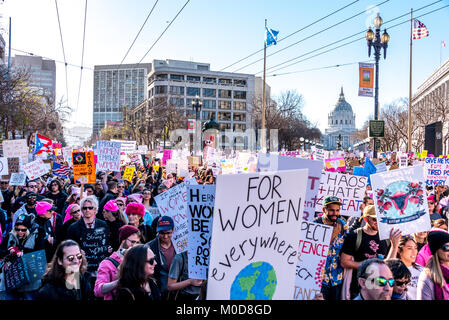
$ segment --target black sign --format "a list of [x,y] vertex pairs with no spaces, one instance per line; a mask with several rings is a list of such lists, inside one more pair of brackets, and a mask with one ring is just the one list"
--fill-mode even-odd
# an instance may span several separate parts
[[22,255],[22,259],[24,263],[26,268],[26,272],[29,278],[30,282],[33,282],[42,278],[42,277],[46,271],[47,265],[45,250],[34,251],[30,253]]
[[10,291],[21,287],[29,283],[27,272],[25,265],[22,258],[17,258],[9,262],[5,263],[3,270],[4,273],[5,285],[6,290]]
[[369,137],[373,138],[374,137],[378,138],[380,137],[384,137],[384,121],[382,120],[370,120],[369,125]]

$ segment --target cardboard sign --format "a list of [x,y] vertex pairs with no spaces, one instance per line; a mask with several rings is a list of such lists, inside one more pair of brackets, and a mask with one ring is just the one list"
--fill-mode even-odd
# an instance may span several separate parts
[[188,268],[189,274],[189,278],[206,280],[209,266],[210,248],[215,195],[215,185],[189,185],[187,188],[188,203],[187,201],[188,211],[188,223],[189,227],[188,236],[188,260],[189,264]]
[[346,167],[344,158],[343,157],[339,157],[337,158],[325,159],[325,170],[329,172],[341,172],[346,171]]
[[121,144],[118,142],[100,140],[97,141],[96,150],[97,160],[96,167],[98,171],[120,171],[120,152]]
[[312,300],[316,295],[320,293],[327,257],[333,229],[333,227],[324,224],[320,224],[306,221],[303,221],[302,224],[299,243],[298,256],[298,262],[296,268],[296,276],[294,298],[296,300]]
[[29,150],[26,139],[19,139],[17,140],[4,140],[2,144],[3,146],[3,156],[9,158],[19,157],[22,161],[22,165],[28,163],[28,158]]
[[73,169],[74,177],[75,181],[79,181],[79,183],[86,184],[94,184],[96,181],[96,174],[94,160],[94,151],[87,151],[85,152],[73,152],[72,156],[73,164]]
[[432,186],[439,185],[443,186],[445,185],[449,185],[449,179],[448,181],[449,173],[449,158],[445,158],[425,157],[425,164],[424,168],[425,172],[425,177],[426,185],[430,185]]
[[4,175],[8,175],[9,174],[8,163],[8,158],[2,157],[0,157],[0,176]]
[[196,179],[192,178],[187,180],[180,184],[154,197],[161,216],[169,216],[173,219],[175,226],[172,238],[172,242],[175,248],[177,254],[187,250],[188,234],[188,224],[187,201],[188,200],[187,193],[187,185],[197,185]]
[[9,185],[14,186],[25,186],[26,184],[26,174],[24,173],[12,173],[9,181]]
[[189,156],[188,159],[188,164],[192,166],[200,166],[202,161],[200,156]]
[[295,272],[298,256],[299,231],[301,227],[308,175],[308,169],[300,169],[290,171],[268,172],[228,175],[219,175],[217,179],[210,261],[208,277],[207,298],[211,300],[292,300],[294,291]]
[[430,230],[431,225],[426,195],[423,166],[414,166],[375,174],[371,175],[371,181],[372,185],[378,225],[380,240],[389,239],[390,230],[394,228],[402,231],[402,235],[408,235],[413,233],[422,232]]
[[40,159],[39,159],[32,162],[27,163],[23,165],[23,169],[29,179],[32,180],[36,179],[48,173],[48,168],[44,162]]
[[338,197],[342,201],[342,205],[340,209],[340,214],[346,216],[361,216],[360,206],[363,202],[363,199],[365,195],[365,191],[367,184],[368,177],[323,171],[322,175],[316,207],[316,211],[320,211],[323,212],[323,201],[326,196],[331,195]]
[[123,175],[123,179],[127,180],[131,182],[134,175],[135,169],[135,167],[133,166],[128,166],[130,167],[126,167]]

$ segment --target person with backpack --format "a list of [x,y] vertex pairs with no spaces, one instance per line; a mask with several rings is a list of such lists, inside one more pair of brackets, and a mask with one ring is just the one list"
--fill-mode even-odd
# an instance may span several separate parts
[[329,247],[329,252],[326,261],[321,290],[324,300],[329,300],[333,301],[340,300],[341,292],[343,284],[343,276],[344,270],[341,266],[340,261],[340,251],[345,237],[349,230],[347,225],[340,215],[340,210],[342,203],[338,197],[334,196],[325,196],[323,203],[323,210],[324,214],[322,216],[315,218],[314,222],[317,223],[329,225],[333,227],[333,230]]
[[102,298],[105,300],[113,300],[118,281],[116,277],[118,272],[118,268],[123,259],[124,255],[128,249],[133,247],[135,245],[140,244],[140,232],[138,228],[130,225],[123,225],[119,231],[119,240],[120,246],[118,250],[114,252],[108,257],[100,263],[97,273],[97,277],[94,288],[94,293],[97,298]]
[[[374,205],[368,205],[364,210],[361,219],[365,220],[365,226],[357,229],[353,232],[348,234],[344,241],[341,251],[341,264],[343,268],[357,270],[361,262],[367,259],[374,258],[385,259],[396,257],[399,242],[401,234],[400,230],[391,229],[389,241],[385,240],[380,241],[378,229],[377,218]],[[356,275],[356,272],[349,272],[346,276],[346,281],[350,281],[349,292],[350,290],[350,298],[347,290],[343,293],[343,298],[353,300],[359,293],[359,288]]]

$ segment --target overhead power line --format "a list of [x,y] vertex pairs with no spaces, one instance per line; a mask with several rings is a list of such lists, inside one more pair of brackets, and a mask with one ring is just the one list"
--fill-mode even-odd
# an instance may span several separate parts
[[348,63],[338,64],[329,66],[312,68],[310,69],[301,70],[288,72],[276,74],[267,75],[267,77],[273,77],[292,74],[298,73],[302,73],[306,72],[322,70],[326,69],[337,68],[345,66],[357,64],[363,62],[361,63],[366,63],[373,62],[373,60],[369,60],[365,61],[360,61]]
[[[283,38],[280,39],[276,42],[278,43],[286,39],[299,32],[304,30],[321,21],[335,14],[359,1],[360,0],[356,0],[344,6],[317,20],[316,20],[310,24],[297,30]],[[253,53],[227,66],[219,71],[223,71],[228,68],[251,57],[264,50],[264,47]]]
[[78,92],[77,105],[76,110],[78,110],[80,94],[81,90],[82,79],[83,67],[84,60],[85,42],[86,27],[87,17],[87,0],[85,2],[84,25],[83,36],[82,52],[81,63],[80,69],[81,67],[80,74],[79,88]]
[[66,95],[67,103],[69,98],[68,93],[68,80],[67,67],[67,63],[65,54],[65,50],[64,45],[62,31],[58,7],[57,0],[55,0],[55,2],[57,17],[60,35],[60,37],[62,48],[63,55],[65,68],[65,72],[66,90]]
[[148,50],[142,58],[138,63],[139,65],[147,55],[160,39],[172,24],[177,18],[187,5],[190,1],[191,0],[187,0],[185,4],[183,6],[178,12],[174,18],[172,19],[170,23],[161,34]]
[[120,64],[121,66],[129,53],[131,49],[135,43],[141,32],[148,20],[157,4],[159,0],[156,0],[156,1],[150,11],[140,29],[137,34],[132,43],[128,49],[125,55]]

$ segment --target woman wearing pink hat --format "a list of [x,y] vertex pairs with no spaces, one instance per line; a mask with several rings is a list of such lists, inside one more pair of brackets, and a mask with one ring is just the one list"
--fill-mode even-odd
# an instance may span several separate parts
[[429,210],[430,217],[431,221],[435,221],[436,220],[441,219],[441,215],[439,213],[437,209],[437,205],[435,197],[436,196],[432,194],[427,197],[427,199]]
[[130,202],[126,207],[125,212],[129,220],[128,224],[136,227],[140,230],[142,237],[142,242],[145,243],[151,240],[152,233],[152,229],[150,225],[143,224],[145,212],[145,208],[143,204],[134,202]]
[[120,244],[118,239],[119,237],[119,230],[122,226],[126,224],[117,205],[115,200],[109,200],[105,205],[103,209],[103,215],[104,219],[109,226],[110,234],[111,245],[114,251],[116,251]]
[[66,239],[67,237],[67,231],[70,226],[81,219],[82,215],[80,206],[78,204],[74,203],[75,204],[70,204],[67,208],[65,212],[65,217],[63,222],[63,226],[61,231],[61,235],[60,237],[61,241]]

